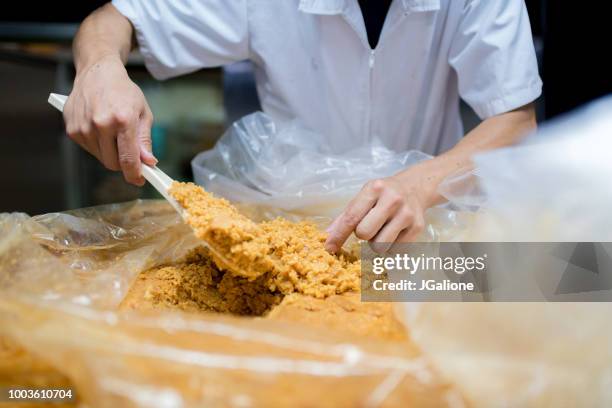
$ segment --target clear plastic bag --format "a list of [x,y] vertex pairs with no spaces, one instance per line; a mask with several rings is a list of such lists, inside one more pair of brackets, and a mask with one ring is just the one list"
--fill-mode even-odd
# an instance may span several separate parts
[[198,242],[171,207],[161,201],[140,201],[32,217],[21,214],[0,214],[0,333],[67,376],[74,385],[81,402],[97,407],[306,406],[444,406],[453,401],[462,403],[462,397],[430,367],[427,359],[410,343],[356,338],[350,335],[289,322],[216,315],[193,315],[176,312],[152,312],[118,311],[117,306],[140,271],[154,265],[178,259]]
[[[435,362],[438,370],[454,380],[472,406],[542,407],[612,406],[612,330],[610,323],[612,303],[491,303],[471,304],[449,303],[404,304],[407,323],[415,340]],[[479,208],[478,219],[467,238],[474,241],[523,242],[535,241],[608,242],[612,239],[612,159],[612,97],[603,100],[545,126],[517,146],[484,153],[475,158],[476,171],[457,175],[446,182],[442,190],[457,208]],[[531,273],[528,268],[537,264],[521,258],[520,265],[528,265],[521,273]]]
[[469,172],[455,175],[441,184],[440,191],[451,203],[454,208],[480,210],[491,216],[481,220],[488,222],[488,226],[483,225],[475,239],[507,241],[608,241],[612,239],[612,182],[612,161],[609,156],[612,149],[612,97],[607,97],[560,119],[544,125],[534,134],[529,136],[519,145],[476,155],[474,159],[475,169]]
[[276,125],[265,113],[257,112],[243,118],[232,125],[211,150],[200,153],[191,162],[196,183],[215,193],[233,201],[268,206],[299,214],[335,217],[368,180],[390,176],[414,164],[432,157],[418,151],[393,152],[375,141],[370,146],[361,146],[349,151],[335,152],[320,134],[307,130],[296,121]]
[[612,329],[609,322],[612,306],[608,303],[424,303],[406,305],[406,322],[411,329],[411,334],[447,379],[451,378],[466,398],[470,407],[608,407],[612,405],[612,388],[609,383],[612,376]]
[[[199,154],[191,161],[195,182],[210,191],[232,201],[253,219],[260,221],[280,216],[295,220],[304,217],[315,220],[324,228],[341,212],[367,181],[391,175],[432,157],[419,151],[393,152],[375,141],[369,146],[361,146],[349,151],[337,153],[330,148],[321,135],[306,129],[297,121],[277,124],[262,112],[256,112],[241,119],[233,124],[212,149]],[[427,210],[425,231],[418,239],[422,241],[457,241],[464,237],[473,221],[473,215],[468,211],[455,211],[443,206]],[[461,210],[470,210],[462,206]]]

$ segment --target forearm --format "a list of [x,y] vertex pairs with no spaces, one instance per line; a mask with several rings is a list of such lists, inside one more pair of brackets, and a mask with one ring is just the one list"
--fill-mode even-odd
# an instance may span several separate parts
[[487,119],[463,138],[454,148],[439,156],[413,166],[393,176],[369,181],[329,227],[326,248],[335,253],[343,244],[350,234],[354,232],[357,237],[378,244],[376,251],[387,251],[391,242],[409,242],[418,238],[425,225],[425,211],[430,207],[443,202],[443,198],[437,191],[440,183],[450,175],[458,171],[471,169],[471,157],[476,153],[513,144],[536,127],[533,105],[527,105],[516,110]]
[[[450,175],[462,171],[468,171],[473,165],[471,159],[474,154],[515,144],[527,134],[537,128],[533,104],[529,104],[512,111],[486,119],[470,132],[454,147],[448,151],[430,160],[417,165],[425,176],[422,188],[427,192],[429,206],[438,204],[444,200],[437,192],[439,184]],[[401,177],[401,173],[397,176]]]
[[105,57],[110,56],[115,56],[120,59],[125,64],[133,44],[133,29],[130,22],[109,3],[94,12],[84,20],[79,29],[73,44],[74,61],[77,75],[86,70],[93,64]]

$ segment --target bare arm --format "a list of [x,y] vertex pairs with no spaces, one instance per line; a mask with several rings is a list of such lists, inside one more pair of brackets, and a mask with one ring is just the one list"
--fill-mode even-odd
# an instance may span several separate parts
[[428,162],[423,163],[422,168],[430,170],[426,181],[429,188],[427,207],[438,204],[444,201],[437,191],[440,184],[446,177],[458,171],[471,169],[472,165],[471,158],[474,154],[515,144],[537,127],[535,111],[533,104],[529,104],[515,110],[491,117],[483,121],[466,135],[455,147]]
[[428,161],[420,163],[393,176],[368,182],[342,213],[328,229],[329,235],[326,244],[327,249],[333,252],[337,251],[354,230],[358,238],[381,244],[412,241],[421,233],[425,225],[424,214],[427,208],[443,202],[443,198],[437,191],[440,184],[446,177],[460,170],[472,168],[471,157],[476,153],[514,144],[536,127],[535,113],[533,105],[529,104],[515,110],[486,119],[478,126],[470,132],[453,148],[447,152]]
[[84,71],[94,63],[107,56],[111,56],[118,57],[124,65],[127,61],[129,53],[133,47],[133,29],[130,22],[109,3],[95,11],[84,20],[79,29],[73,43],[74,62],[77,74]]
[[142,92],[130,79],[124,66],[133,44],[133,29],[130,22],[111,5],[107,4],[94,12],[82,23],[73,44],[74,58],[76,73],[73,89],[64,108],[64,117],[68,136],[94,156],[110,170],[122,171],[127,182],[142,186],[144,182],[141,172],[142,163],[153,165],[157,162],[151,152],[150,130],[153,122],[153,116]]

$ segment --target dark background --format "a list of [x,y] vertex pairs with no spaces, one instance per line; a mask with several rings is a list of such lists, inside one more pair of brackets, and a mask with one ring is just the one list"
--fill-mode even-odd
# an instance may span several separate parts
[[[3,187],[0,196],[0,211],[22,211],[34,214],[150,196],[154,192],[128,187],[119,175],[109,172],[79,149],[73,150],[65,140],[61,115],[45,103],[48,93],[62,87],[62,78],[70,78],[73,74],[70,59],[70,43],[80,21],[93,10],[106,2],[85,0],[74,2],[18,2],[5,6],[0,14],[0,87],[4,95],[0,100],[0,164],[0,183]],[[607,13],[599,7],[603,2],[577,4],[573,2],[545,0],[526,0],[545,91],[537,102],[539,121],[545,121],[572,110],[592,100],[612,92],[611,80],[610,43],[612,32]],[[224,118],[218,123],[179,118],[172,124],[165,123],[157,128],[160,138],[166,145],[166,156],[162,163],[173,177],[185,179],[190,178],[189,159],[208,145],[197,140],[212,141],[221,134],[223,127],[235,119],[258,108],[248,64],[219,70],[209,70],[159,84],[151,79],[138,60],[129,67],[131,77],[140,85],[157,92],[173,94],[190,87],[200,86],[217,89],[221,97],[216,108],[224,110]],[[478,121],[466,105],[461,105],[466,129],[474,126]],[[66,157],[76,162],[66,166]]]
[[5,21],[34,22],[46,22],[61,23],[80,22],[92,11],[105,4],[108,0],[80,0],[76,1],[46,1],[30,2],[11,2],[10,7],[4,7],[0,16],[0,20]]

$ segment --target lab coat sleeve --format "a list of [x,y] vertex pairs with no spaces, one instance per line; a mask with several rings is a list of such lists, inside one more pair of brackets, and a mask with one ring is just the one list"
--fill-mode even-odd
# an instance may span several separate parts
[[249,57],[247,7],[246,0],[113,0],[112,3],[116,9],[130,20],[135,30],[137,42],[147,68],[156,79],[164,79],[192,72],[202,68],[218,66],[245,59]]
[[457,74],[459,93],[463,100],[467,102],[482,119],[512,110],[531,102],[541,94],[542,83],[538,73],[537,63],[528,14],[523,0],[466,0],[459,19],[456,32],[452,40],[449,52],[449,62]]

